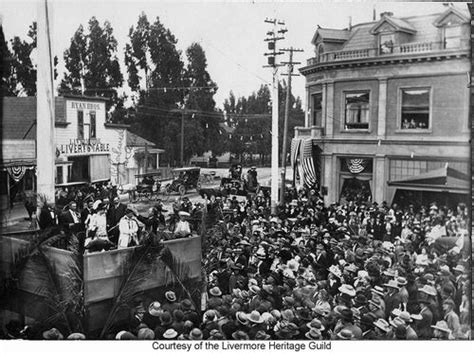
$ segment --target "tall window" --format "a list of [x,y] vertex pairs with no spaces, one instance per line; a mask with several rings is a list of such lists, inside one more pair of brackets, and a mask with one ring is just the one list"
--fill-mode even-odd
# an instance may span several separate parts
[[369,92],[359,92],[355,93],[345,93],[345,129],[369,129],[369,104],[370,96]]
[[321,126],[322,124],[322,93],[317,93],[312,95],[312,125],[317,126]]
[[461,47],[461,26],[452,26],[448,27],[444,27],[444,45],[446,49],[457,48]]
[[58,184],[62,184],[63,182],[63,167],[61,166],[56,166],[56,178],[55,183]]
[[395,40],[395,36],[392,32],[392,34],[380,34],[379,38],[380,42],[380,54],[389,54],[393,53],[394,46]]
[[421,89],[417,88],[418,89],[401,89],[401,129],[429,129],[430,113],[430,89],[426,88]]
[[94,111],[92,111],[88,114],[90,114],[90,138],[96,138],[96,112]]
[[77,117],[77,124],[78,130],[77,135],[78,139],[84,139],[84,116],[83,111],[77,111],[78,116]]

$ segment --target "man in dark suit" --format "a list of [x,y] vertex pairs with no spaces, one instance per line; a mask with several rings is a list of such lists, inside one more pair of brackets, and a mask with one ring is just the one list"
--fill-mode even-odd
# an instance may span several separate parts
[[82,210],[81,215],[81,221],[84,225],[89,215],[91,215],[93,212],[93,206],[94,202],[93,199],[88,199],[86,207]]
[[75,201],[69,202],[68,209],[60,215],[60,224],[65,226],[68,229],[72,231],[79,231],[84,228],[82,222],[81,224],[80,216],[77,210],[77,205]]
[[423,298],[419,300],[421,309],[420,314],[423,318],[417,323],[416,330],[419,339],[428,340],[432,338],[432,330],[431,326],[433,323],[433,314],[429,307],[430,301]]
[[122,204],[118,197],[114,197],[113,201],[109,208],[107,212],[107,227],[109,231],[109,238],[112,242],[116,243],[118,242],[119,232],[120,234],[118,227],[116,227],[120,221],[120,219],[124,216],[127,209],[126,205]]
[[41,230],[43,230],[56,225],[56,218],[53,209],[48,206],[49,205],[45,203],[42,207],[38,216],[38,224]]

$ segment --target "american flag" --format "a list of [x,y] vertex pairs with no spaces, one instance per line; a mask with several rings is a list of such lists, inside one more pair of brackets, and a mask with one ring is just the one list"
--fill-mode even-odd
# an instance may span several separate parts
[[294,170],[297,164],[297,160],[300,148],[301,142],[302,140],[297,138],[293,138],[291,144],[291,152],[290,156],[291,160],[291,165]]
[[316,174],[313,157],[313,146],[312,139],[301,140],[300,155],[301,169],[302,173],[300,175],[304,184],[308,187],[313,187],[317,183]]

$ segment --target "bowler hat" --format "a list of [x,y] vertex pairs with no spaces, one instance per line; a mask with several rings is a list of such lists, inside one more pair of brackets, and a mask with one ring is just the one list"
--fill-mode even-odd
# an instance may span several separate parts
[[56,328],[52,328],[48,330],[43,332],[43,338],[49,340],[60,340],[64,339],[64,337],[61,332],[57,329]]
[[310,328],[310,329],[305,335],[306,338],[316,340],[321,339],[321,331],[315,328]]

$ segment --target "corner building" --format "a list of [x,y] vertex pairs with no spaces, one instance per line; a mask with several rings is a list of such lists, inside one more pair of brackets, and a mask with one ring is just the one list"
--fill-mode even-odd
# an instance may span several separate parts
[[320,182],[318,186],[328,203],[341,202],[355,198],[377,202],[388,201],[426,203],[433,200],[459,202],[468,196],[469,146],[470,17],[468,12],[450,6],[442,13],[419,16],[399,18],[391,13],[383,13],[377,21],[358,24],[346,29],[317,28],[312,40],[316,52],[299,71],[305,76],[308,110],[304,127],[296,127],[292,147],[300,140],[312,140],[314,162]]

